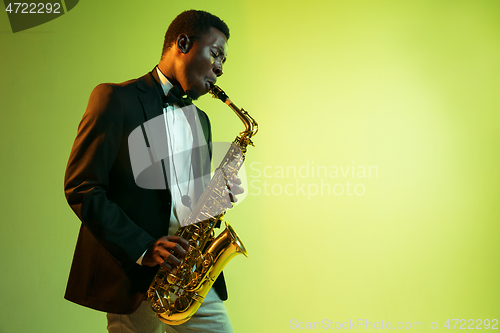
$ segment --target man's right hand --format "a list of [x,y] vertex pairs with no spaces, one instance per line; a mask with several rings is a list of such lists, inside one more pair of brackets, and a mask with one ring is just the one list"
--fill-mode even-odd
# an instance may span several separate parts
[[186,253],[190,251],[190,246],[187,240],[178,236],[163,236],[151,245],[144,256],[142,261],[142,265],[152,267],[158,265],[160,265],[170,272],[175,267],[179,265],[185,257]]

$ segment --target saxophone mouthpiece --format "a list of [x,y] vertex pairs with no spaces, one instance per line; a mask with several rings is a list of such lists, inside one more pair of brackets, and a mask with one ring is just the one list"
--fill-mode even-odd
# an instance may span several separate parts
[[222,102],[226,103],[226,99],[227,101],[229,99],[225,92],[218,86],[216,85],[212,85],[210,91],[208,91],[212,94],[213,98],[217,98],[221,100]]

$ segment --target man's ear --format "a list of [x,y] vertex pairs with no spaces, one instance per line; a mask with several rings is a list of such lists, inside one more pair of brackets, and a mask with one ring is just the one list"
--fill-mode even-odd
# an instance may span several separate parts
[[181,52],[185,54],[188,53],[191,48],[193,44],[193,41],[185,34],[180,34],[177,38],[176,46]]

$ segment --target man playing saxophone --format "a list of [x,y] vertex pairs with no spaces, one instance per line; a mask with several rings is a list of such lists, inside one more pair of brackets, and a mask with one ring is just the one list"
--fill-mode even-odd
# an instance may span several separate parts
[[[174,19],[166,32],[162,55],[158,65],[143,77],[118,84],[100,84],[93,90],[70,155],[65,176],[65,192],[68,202],[82,222],[66,291],[65,298],[80,305],[107,312],[108,332],[185,332],[189,329],[204,332],[233,332],[231,324],[221,300],[228,298],[222,273],[195,316],[181,326],[167,326],[157,318],[144,296],[160,264],[167,271],[174,270],[182,261],[191,247],[183,237],[174,236],[180,222],[190,213],[197,192],[195,179],[203,179],[210,173],[211,143],[210,122],[206,113],[188,104],[208,92],[222,74],[227,55],[228,26],[221,20],[208,12],[190,10],[182,13]],[[162,176],[163,186],[145,185],[149,178],[137,173],[137,166],[130,152],[134,150],[131,137],[144,134],[144,145],[137,148],[138,155],[144,152],[152,156],[160,151],[166,152],[164,158],[149,169],[154,169]],[[228,198],[235,202],[234,196],[243,192],[240,180],[236,177],[229,183]],[[160,121],[164,121],[161,144],[150,139],[150,131]],[[204,142],[208,153],[177,154],[176,151],[191,151],[197,142]],[[191,107],[191,113],[184,111]]]

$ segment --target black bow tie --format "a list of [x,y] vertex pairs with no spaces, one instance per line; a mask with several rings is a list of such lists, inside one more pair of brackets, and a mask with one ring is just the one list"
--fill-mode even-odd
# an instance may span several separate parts
[[166,97],[165,95],[162,96],[165,108],[168,105],[177,104],[181,107],[192,104],[192,102],[191,98],[184,98],[180,96],[180,90],[178,86],[175,86],[170,89]]

